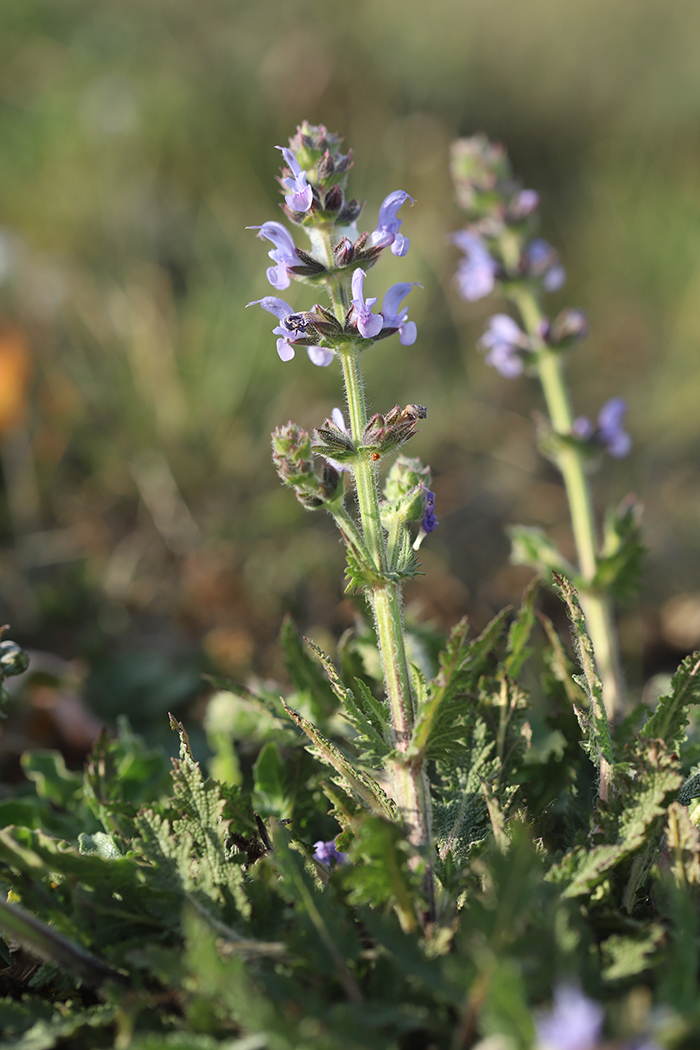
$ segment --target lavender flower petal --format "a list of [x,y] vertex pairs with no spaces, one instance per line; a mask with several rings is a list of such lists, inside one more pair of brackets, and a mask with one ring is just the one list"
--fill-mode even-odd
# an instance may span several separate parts
[[530,340],[509,315],[498,314],[490,317],[486,330],[476,345],[479,349],[488,351],[485,359],[488,364],[493,367],[505,378],[514,378],[522,373],[524,365],[520,351],[530,349]]
[[353,273],[352,282],[353,299],[351,300],[359,333],[365,338],[374,338],[381,330],[383,323],[383,316],[372,314],[371,307],[377,302],[377,298],[364,299],[363,286],[365,273],[362,269],[358,269]]
[[288,148],[277,146],[276,148],[281,151],[287,164],[292,172],[292,178],[282,178],[282,185],[291,192],[285,196],[285,202],[292,211],[305,212],[310,209],[313,198],[312,188],[307,183],[306,171],[302,170],[292,152]]
[[314,859],[327,866],[334,862],[337,864],[344,864],[347,860],[347,853],[338,851],[335,846],[335,840],[324,841],[320,840],[314,843]]
[[414,322],[409,322],[407,309],[400,310],[400,305],[414,286],[420,286],[416,283],[402,282],[393,285],[386,293],[382,304],[383,328],[397,328],[399,332],[399,340],[401,344],[406,346],[411,345],[417,340],[417,329]]
[[414,200],[406,191],[396,190],[387,196],[380,207],[377,226],[370,236],[368,244],[372,248],[391,246],[392,253],[397,256],[405,256],[409,247],[409,239],[398,233],[402,222],[397,215],[399,208],[409,199],[412,204]]
[[632,440],[629,434],[624,430],[623,423],[627,410],[627,404],[624,398],[613,398],[604,404],[598,415],[598,429],[601,441],[605,444],[610,455],[616,458],[623,458],[628,454],[632,446]]
[[270,240],[276,246],[268,254],[276,265],[267,269],[267,277],[270,284],[278,290],[283,290],[291,284],[288,269],[299,264],[295,245],[292,237],[288,230],[280,223],[273,221],[268,221],[259,226],[252,226],[247,228],[259,230],[258,237]]
[[573,985],[559,985],[554,993],[554,1005],[548,1013],[542,1015],[536,1023],[537,1034],[542,1050],[594,1050],[598,1042],[604,1018],[604,1010],[601,1005],[587,998],[579,988]]
[[308,346],[307,351],[310,360],[316,365],[320,367],[325,367],[331,364],[335,356],[333,350],[319,346]]
[[497,269],[497,264],[490,254],[483,240],[477,235],[467,230],[462,230],[453,235],[452,240],[465,254],[465,258],[460,262],[455,277],[459,292],[466,301],[476,301],[488,295],[493,291]]

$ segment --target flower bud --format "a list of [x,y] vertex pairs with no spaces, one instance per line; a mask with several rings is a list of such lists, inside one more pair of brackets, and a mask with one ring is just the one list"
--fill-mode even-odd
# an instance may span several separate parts
[[576,309],[568,309],[561,312],[549,326],[544,334],[545,340],[549,346],[558,349],[565,349],[582,339],[588,334],[588,321],[584,311]]
[[452,144],[450,166],[456,189],[457,202],[474,218],[489,215],[503,210],[504,205],[500,185],[511,180],[511,171],[508,157],[502,145],[490,142],[482,133],[469,138],[460,139]]
[[318,483],[313,470],[312,448],[310,436],[306,430],[291,422],[276,428],[272,435],[273,461],[282,482],[289,485],[308,484],[317,487]]
[[333,419],[326,419],[322,426],[314,430],[313,439],[313,450],[318,454],[340,463],[349,461],[355,457],[356,451],[351,435],[345,429],[341,429]]
[[388,473],[384,487],[384,497],[390,503],[397,503],[410,494],[412,500],[407,520],[419,520],[423,515],[423,501],[420,491],[421,482],[429,488],[431,481],[431,471],[429,466],[424,466],[419,458],[411,458],[403,455],[399,455]]
[[398,405],[385,415],[377,413],[369,420],[363,433],[362,446],[382,455],[400,446],[412,437],[415,432],[418,420],[427,418],[427,410],[424,406],[416,405],[408,405],[402,411]]

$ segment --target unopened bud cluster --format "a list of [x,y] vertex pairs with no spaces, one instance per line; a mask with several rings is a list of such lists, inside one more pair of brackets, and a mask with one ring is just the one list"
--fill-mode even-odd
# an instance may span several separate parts
[[307,509],[313,510],[322,507],[337,498],[341,481],[339,471],[330,463],[324,463],[321,478],[316,473],[314,467],[311,438],[308,432],[291,421],[287,424],[276,428],[272,435],[273,460],[279,477],[284,484],[293,489],[298,500]]

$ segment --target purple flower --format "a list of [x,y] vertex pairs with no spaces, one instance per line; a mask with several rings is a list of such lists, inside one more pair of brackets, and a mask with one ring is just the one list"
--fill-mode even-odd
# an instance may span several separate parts
[[413,203],[414,199],[404,191],[396,190],[387,196],[380,207],[377,227],[370,236],[367,246],[375,248],[391,246],[392,253],[397,256],[405,256],[409,248],[409,239],[398,233],[402,221],[397,216],[398,210],[408,199]]
[[371,308],[377,301],[376,297],[364,300],[363,287],[365,272],[361,269],[356,269],[352,277],[352,289],[353,297],[351,301],[358,330],[364,338],[373,338],[381,331],[383,324],[383,316],[373,314]]
[[587,417],[582,416],[575,419],[572,426],[572,433],[577,437],[585,441],[596,441],[605,446],[610,455],[616,458],[624,458],[629,452],[632,445],[632,440],[629,434],[624,430],[623,423],[627,410],[627,404],[624,398],[613,398],[604,404],[598,415],[596,428]]
[[622,458],[628,454],[631,448],[632,442],[630,435],[623,428],[624,419],[627,412],[627,404],[624,398],[613,398],[606,402],[599,412],[597,423],[600,439],[606,446],[610,455],[616,458]]
[[288,148],[276,146],[282,153],[286,162],[292,173],[293,178],[285,178],[281,180],[283,186],[290,191],[285,197],[286,204],[293,212],[307,212],[311,207],[313,197],[312,188],[307,183],[306,172],[302,170],[292,152]]
[[434,513],[435,497],[433,492],[421,482],[421,493],[423,498],[424,510],[424,516],[420,527],[426,534],[431,532],[436,528],[439,523],[436,518]]
[[541,279],[543,289],[548,292],[556,291],[564,285],[566,278],[566,271],[559,261],[557,252],[549,243],[542,239],[536,239],[527,246],[525,253],[525,259],[529,275]]
[[347,860],[347,853],[338,851],[335,847],[335,840],[324,841],[320,840],[314,843],[314,859],[327,866],[330,866],[332,862],[343,865]]
[[[281,323],[273,329],[273,334],[277,335],[277,351],[281,360],[285,362],[294,358],[295,354],[295,333],[285,325],[285,319],[294,313],[291,307],[284,301],[276,297],[269,296],[259,300],[248,303],[247,306],[260,304],[266,311],[278,317]],[[334,356],[333,350],[314,345],[307,347],[307,352],[310,359],[316,366],[324,367],[330,364]]]
[[464,299],[471,302],[481,299],[493,291],[497,269],[497,264],[490,254],[483,240],[468,230],[456,232],[452,237],[453,242],[465,253],[465,257],[459,264],[455,279],[460,293]]
[[423,516],[417,536],[413,544],[413,549],[417,551],[420,547],[425,537],[437,527],[439,523],[435,516],[434,511],[435,497],[433,492],[421,481],[419,486],[423,505]]
[[479,349],[488,351],[484,360],[506,378],[513,378],[521,374],[524,366],[521,351],[530,349],[530,342],[525,334],[510,316],[503,314],[496,314],[489,319],[487,328],[477,345]]
[[400,305],[414,286],[420,286],[415,283],[404,282],[395,284],[386,292],[382,306],[383,328],[397,328],[399,332],[399,342],[406,347],[415,343],[417,336],[417,329],[414,322],[408,322],[408,309],[400,309]]
[[509,217],[517,221],[523,220],[535,211],[539,205],[539,195],[535,190],[524,189],[517,192],[510,201],[508,208]]
[[589,999],[584,995],[580,988],[574,985],[564,984],[557,987],[554,992],[554,1003],[551,1010],[536,1021],[536,1029],[540,1047],[544,1050],[594,1050],[600,1036],[604,1018],[604,1009],[600,1004]]
[[267,254],[277,264],[267,269],[267,277],[270,284],[278,290],[283,290],[290,286],[289,268],[299,265],[299,259],[296,253],[296,248],[291,235],[287,229],[279,223],[274,221],[268,221],[259,226],[253,226],[247,228],[259,230],[258,237],[270,240],[276,247]]

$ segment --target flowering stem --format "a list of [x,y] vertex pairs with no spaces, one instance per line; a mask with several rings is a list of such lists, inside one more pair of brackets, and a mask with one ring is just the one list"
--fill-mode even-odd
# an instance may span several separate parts
[[[597,570],[597,534],[591,495],[582,455],[574,446],[562,443],[556,453],[556,463],[563,477],[570,509],[572,527],[583,585],[580,598],[603,686],[603,698],[608,718],[612,721],[621,698],[620,663],[617,639],[609,596],[593,587],[593,583]],[[526,330],[537,353],[537,367],[552,426],[556,434],[569,437],[574,420],[564,376],[562,354],[547,348],[540,335],[543,314],[534,293],[523,288],[509,292],[519,310]],[[606,769],[601,769],[601,797],[607,797],[610,770],[606,762]]]
[[411,691],[402,614],[400,586],[388,576],[386,542],[381,524],[376,469],[369,452],[361,451],[362,437],[367,421],[366,407],[358,354],[353,348],[340,352],[352,435],[356,446],[360,449],[354,463],[356,488],[364,541],[379,578],[367,588],[369,601],[373,609],[392,722],[396,759],[392,764],[392,774],[396,801],[410,830],[410,840],[418,847],[428,847],[431,840],[429,788],[422,761],[410,763],[401,755],[408,750],[414,723],[414,709]]

